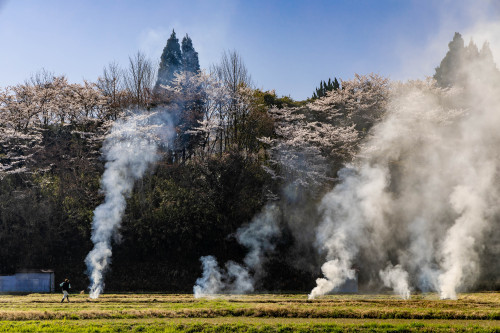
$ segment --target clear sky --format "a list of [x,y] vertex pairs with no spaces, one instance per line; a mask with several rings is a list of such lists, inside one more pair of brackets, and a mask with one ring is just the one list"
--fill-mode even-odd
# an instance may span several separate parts
[[356,73],[365,74],[373,72],[395,79],[423,78],[432,74],[447,50],[447,44],[452,38],[455,31],[462,32],[468,41],[472,35],[475,42],[480,44],[484,38],[490,38],[495,56],[500,37],[498,26],[500,15],[500,1],[474,0],[337,0],[184,0],[174,1],[146,0],[138,1],[108,0],[0,0],[0,87],[21,83],[33,73],[43,68],[56,74],[64,74],[73,82],[80,82],[84,79],[94,81],[102,72],[103,67],[113,60],[125,67],[129,56],[140,50],[157,62],[173,28],[180,40],[187,32],[191,37],[195,48],[199,53],[201,68],[207,68],[218,60],[224,50],[237,50],[242,56],[257,88],[274,89],[280,95],[288,95],[299,100],[310,96],[320,80],[336,77],[348,79]]

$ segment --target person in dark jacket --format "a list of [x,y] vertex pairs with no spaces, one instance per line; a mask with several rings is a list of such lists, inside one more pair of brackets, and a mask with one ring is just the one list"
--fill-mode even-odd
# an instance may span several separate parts
[[61,303],[63,302],[65,298],[66,298],[69,303],[69,291],[71,288],[70,282],[69,279],[66,278],[60,285],[62,287],[63,297],[61,301]]

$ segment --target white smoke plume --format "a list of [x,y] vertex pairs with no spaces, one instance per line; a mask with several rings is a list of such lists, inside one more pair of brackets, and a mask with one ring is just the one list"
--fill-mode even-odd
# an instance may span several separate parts
[[[404,298],[409,297],[409,290],[415,288],[422,291],[437,291],[442,298],[456,299],[458,292],[473,288],[483,270],[498,276],[499,268],[497,262],[487,265],[482,262],[482,253],[498,254],[498,237],[486,237],[487,230],[498,235],[500,168],[500,97],[499,71],[477,61],[472,66],[461,68],[460,74],[464,84],[451,88],[439,88],[433,80],[394,83],[390,89],[390,100],[383,120],[373,128],[363,145],[357,159],[339,173],[340,183],[323,198],[321,206],[322,218],[317,231],[318,246],[325,251],[327,262],[321,267],[324,277],[317,280],[317,285],[309,294],[310,299],[326,294],[354,275],[353,266],[359,267],[372,284],[388,285]],[[396,264],[385,269],[387,261]]]
[[261,268],[263,255],[268,251],[271,251],[275,248],[273,242],[271,241],[274,236],[278,235],[279,231],[277,220],[278,221],[279,209],[275,204],[270,204],[265,206],[262,212],[252,219],[251,223],[238,229],[236,235],[238,242],[242,245],[249,249],[249,251],[244,260],[245,265],[255,271]]
[[199,259],[202,263],[203,271],[202,277],[197,279],[196,284],[193,289],[195,298],[208,297],[215,297],[220,294],[243,294],[251,292],[254,290],[253,281],[249,273],[247,268],[231,261],[227,262],[224,269],[219,268],[217,261],[214,256],[204,256]]
[[101,189],[105,196],[104,202],[95,209],[92,226],[92,240],[94,247],[85,259],[91,284],[90,289],[90,298],[96,298],[104,291],[104,275],[110,264],[112,255],[111,244],[112,237],[118,237],[118,232],[126,206],[126,198],[131,194],[135,181],[141,178],[149,167],[158,159],[157,149],[159,145],[168,143],[172,138],[175,132],[169,114],[165,111],[157,111],[153,112],[137,112],[124,119],[115,122],[103,145],[102,152],[106,161],[105,168],[101,181]]
[[217,261],[213,256],[205,256],[200,258],[203,270],[202,277],[197,280],[193,290],[196,298],[205,297],[213,297],[218,294],[244,294],[254,291],[254,276],[260,274],[265,253],[272,251],[275,248],[271,238],[278,236],[279,232],[278,219],[280,211],[278,207],[274,204],[270,204],[265,206],[261,213],[255,216],[249,224],[238,229],[236,233],[236,237],[239,243],[249,249],[249,251],[244,259],[245,266],[239,264],[232,261],[227,262],[224,269],[219,268]]
[[216,258],[212,256],[204,256],[199,259],[202,263],[203,272],[202,277],[198,278],[194,287],[194,294],[195,298],[199,298],[208,295],[214,295],[220,293],[222,290],[224,285],[222,279],[223,274],[222,274],[217,262]]
[[[388,196],[385,190],[387,183],[387,170],[383,168],[374,168],[365,164],[356,171],[353,167],[343,169],[339,172],[340,184],[323,198],[321,208],[324,213],[324,219],[318,228],[318,243],[327,250],[327,261],[321,268],[325,278],[316,279],[317,285],[309,295],[310,299],[323,295],[338,287],[347,280],[355,278],[355,272],[352,266],[360,246],[351,240],[363,240],[367,243],[379,241],[383,236],[379,234],[386,230],[384,212],[388,207]],[[365,233],[369,227],[373,232],[371,241]]]
[[382,281],[385,286],[393,289],[396,294],[400,295],[404,299],[410,299],[410,290],[408,280],[408,273],[399,265],[394,266],[390,263],[385,269],[380,271],[379,274]]
[[[440,294],[442,299],[457,299],[456,290],[466,279],[474,279],[479,271],[478,262],[478,254],[474,248],[475,242],[481,239],[481,234],[487,225],[487,221],[484,216],[486,211],[485,202],[486,200],[477,193],[475,188],[469,188],[465,186],[457,186],[451,195],[450,201],[452,206],[455,210],[460,215],[453,225],[447,232],[442,245],[442,250],[443,260],[442,267],[444,271],[439,276]],[[488,171],[491,176],[492,170],[484,170],[483,177],[488,177]]]

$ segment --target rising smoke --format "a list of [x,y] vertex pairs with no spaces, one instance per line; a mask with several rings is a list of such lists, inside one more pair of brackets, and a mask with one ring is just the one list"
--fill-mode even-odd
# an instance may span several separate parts
[[322,199],[321,207],[322,219],[317,231],[317,243],[326,254],[326,261],[322,267],[324,277],[317,280],[317,285],[309,294],[310,299],[325,294],[354,276],[354,267],[358,267],[375,284],[388,287],[405,299],[410,298],[410,289],[438,292],[443,299],[457,299],[457,293],[473,287],[483,270],[496,270],[494,276],[498,276],[498,264],[485,265],[481,259],[483,253],[498,251],[498,238],[485,236],[487,232],[498,233],[500,150],[500,102],[498,70],[482,70],[483,66],[477,62],[472,66],[465,66],[459,70],[464,83],[453,88],[440,89],[433,80],[393,83],[389,105],[383,121],[376,125],[362,147],[358,159],[339,173],[340,183]]
[[254,290],[254,283],[248,268],[232,261],[227,262],[224,269],[219,268],[216,258],[212,256],[205,256],[200,258],[203,270],[202,277],[196,280],[196,284],[193,289],[195,298],[206,297],[214,297],[218,294],[245,294]]
[[255,216],[249,224],[238,229],[236,233],[236,237],[239,243],[247,248],[248,252],[243,261],[245,265],[241,265],[232,261],[227,262],[224,269],[220,268],[216,260],[213,256],[205,256],[200,258],[203,270],[202,277],[197,280],[193,290],[196,298],[205,297],[213,297],[218,294],[244,294],[254,291],[255,276],[260,274],[265,254],[271,252],[274,248],[273,237],[276,237],[279,233],[278,221],[280,212],[279,207],[273,204],[267,204],[259,214]]
[[101,181],[101,189],[105,196],[104,202],[95,209],[92,226],[92,240],[94,247],[87,256],[85,260],[91,284],[90,289],[90,298],[97,298],[102,292],[104,288],[104,282],[103,277],[111,262],[111,239],[118,236],[118,232],[126,206],[126,198],[131,194],[135,181],[141,178],[149,167],[158,159],[157,149],[159,145],[169,144],[174,135],[174,128],[169,113],[164,110],[158,110],[154,112],[136,112],[131,114],[126,118],[115,122],[103,145],[102,151],[105,162],[105,169]]
[[408,282],[408,273],[399,265],[393,266],[390,264],[384,269],[379,272],[380,277],[384,285],[385,286],[392,289],[399,295],[404,299],[410,299],[410,290]]

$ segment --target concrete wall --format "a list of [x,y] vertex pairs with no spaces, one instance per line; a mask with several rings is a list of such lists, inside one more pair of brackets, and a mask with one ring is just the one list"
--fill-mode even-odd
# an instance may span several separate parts
[[52,272],[40,272],[38,273],[16,273],[15,275],[5,276],[0,276],[0,292],[55,292],[54,273]]

